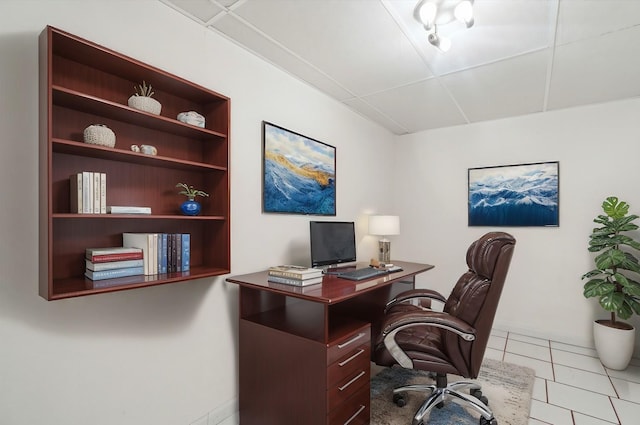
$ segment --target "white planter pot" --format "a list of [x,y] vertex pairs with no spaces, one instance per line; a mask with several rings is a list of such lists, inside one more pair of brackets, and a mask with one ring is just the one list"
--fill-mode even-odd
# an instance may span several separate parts
[[156,100],[154,98],[142,96],[137,96],[133,95],[128,100],[128,105],[133,108],[154,114],[159,115],[161,111],[161,104]]
[[635,338],[635,330],[631,325],[627,325],[632,329],[621,329],[615,328],[599,323],[604,321],[595,321],[593,326],[595,345],[600,360],[605,367],[616,370],[624,370],[628,365],[633,354]]

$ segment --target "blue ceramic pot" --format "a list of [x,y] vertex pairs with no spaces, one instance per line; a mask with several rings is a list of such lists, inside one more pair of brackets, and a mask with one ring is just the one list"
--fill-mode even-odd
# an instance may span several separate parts
[[182,203],[180,208],[181,210],[184,215],[194,216],[199,214],[201,209],[201,204],[196,201],[192,200],[188,200]]

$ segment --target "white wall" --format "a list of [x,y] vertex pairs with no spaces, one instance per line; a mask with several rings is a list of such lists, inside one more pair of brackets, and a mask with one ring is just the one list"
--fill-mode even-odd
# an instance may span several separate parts
[[[640,176],[640,98],[624,101],[423,132],[397,138],[396,184],[401,187],[395,200],[400,207],[403,231],[394,247],[398,257],[435,264],[436,268],[420,277],[420,284],[434,286],[447,293],[465,268],[464,256],[469,243],[491,228],[467,226],[467,168],[549,161],[560,161],[560,226],[556,228],[502,228],[515,236],[517,243],[510,272],[496,318],[496,326],[582,345],[591,345],[591,323],[593,319],[609,317],[592,299],[586,300],[582,295],[581,275],[593,268],[592,255],[587,250],[589,233],[595,225],[592,221],[601,211],[600,205],[607,196],[616,196],[630,203],[632,212],[640,215],[640,192],[637,187]],[[638,328],[639,321],[636,316],[632,321]]]
[[267,120],[338,147],[337,219],[358,220],[359,257],[364,260],[374,255],[375,239],[365,235],[367,213],[394,213],[402,216],[402,235],[393,238],[393,257],[436,264],[436,268],[420,277],[420,285],[430,285],[447,293],[465,266],[463,260],[467,244],[488,229],[466,226],[467,169],[471,167],[560,160],[560,228],[507,228],[518,240],[513,265],[497,317],[498,326],[581,344],[590,343],[590,321],[601,313],[592,300],[583,299],[580,275],[591,268],[591,257],[586,250],[587,238],[603,197],[614,194],[631,203],[634,212],[640,212],[640,194],[635,187],[638,179],[640,99],[394,137],[312,89],[259,60],[223,39],[197,26],[157,1],[48,1],[0,0],[0,175],[3,204],[0,208],[0,415],[0,425],[75,424],[207,424],[207,412],[232,409],[237,392],[237,289],[220,278],[46,303],[37,294],[37,75],[37,37],[47,23],[91,40],[225,94],[232,98],[231,161],[232,207],[232,273],[251,272],[271,264],[308,261],[308,217],[261,214],[261,120]]
[[[348,111],[345,107],[206,30],[157,1],[48,1],[0,0],[0,177],[2,184],[0,267],[0,425],[46,424],[69,425],[212,424],[218,421],[207,412],[233,409],[237,391],[237,288],[220,278],[51,302],[38,297],[37,238],[38,115],[37,38],[47,23],[228,95],[232,99],[231,138],[232,234],[232,274],[254,271],[275,263],[308,261],[308,216],[261,214],[261,120],[267,120],[337,147],[337,219],[358,221],[359,256],[365,260],[374,255],[376,241],[366,234],[366,213],[391,213],[383,207],[390,202],[379,193],[389,193],[391,171],[385,160],[392,155],[392,137],[387,131]],[[364,164],[355,160],[364,156]]]

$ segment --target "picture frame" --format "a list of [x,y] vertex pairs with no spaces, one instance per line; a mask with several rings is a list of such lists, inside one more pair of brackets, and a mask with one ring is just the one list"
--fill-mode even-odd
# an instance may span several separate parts
[[263,120],[262,127],[263,142],[262,205],[263,213],[278,213],[329,216],[336,216],[336,148],[325,143]]
[[468,168],[468,226],[534,226],[559,227],[559,161],[532,163],[474,168]]

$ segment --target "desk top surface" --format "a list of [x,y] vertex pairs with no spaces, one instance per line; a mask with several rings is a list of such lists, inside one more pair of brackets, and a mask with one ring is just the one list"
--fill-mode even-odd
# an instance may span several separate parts
[[[246,287],[262,290],[302,299],[329,304],[333,304],[394,283],[432,269],[433,265],[393,260],[395,265],[400,266],[403,270],[365,280],[355,281],[344,279],[334,275],[324,275],[322,283],[305,286],[295,286],[268,281],[268,271],[264,271],[229,277],[227,281]],[[356,263],[357,268],[368,267],[368,263]]]

